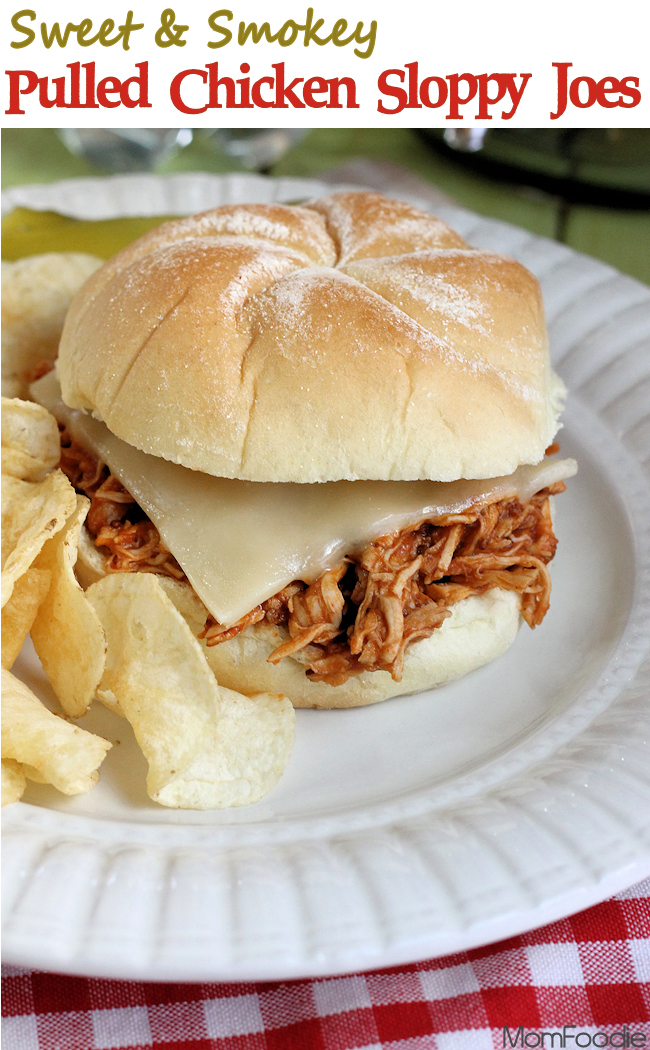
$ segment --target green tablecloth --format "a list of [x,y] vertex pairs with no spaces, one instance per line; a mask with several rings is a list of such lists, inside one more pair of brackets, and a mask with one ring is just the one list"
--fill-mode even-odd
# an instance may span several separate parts
[[[437,154],[410,129],[314,129],[272,169],[272,174],[315,177],[358,156],[397,162],[438,187],[459,203],[482,214],[511,222],[541,235],[554,237],[558,228],[559,201],[552,196],[531,189],[504,184],[464,170],[460,164]],[[564,242],[579,250],[595,256],[650,284],[650,213],[573,205],[569,210],[564,233]],[[85,162],[69,153],[51,129],[9,129],[2,132],[3,187],[31,182],[49,182],[64,178],[97,173]],[[196,138],[193,143],[156,169],[162,172],[196,170],[223,172],[235,168],[233,162],[216,151],[206,140]]]

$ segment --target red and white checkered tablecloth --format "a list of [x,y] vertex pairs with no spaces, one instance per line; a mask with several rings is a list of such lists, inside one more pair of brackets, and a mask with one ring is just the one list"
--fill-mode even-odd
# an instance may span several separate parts
[[[357,975],[276,983],[224,984],[171,984],[88,979],[6,967],[3,973],[3,1040],[5,1050],[322,1050],[489,1050],[505,1046],[650,1046],[650,884],[650,879],[610,900],[567,919],[504,942],[439,959]],[[564,1031],[564,1043],[541,1033],[556,1033]]]

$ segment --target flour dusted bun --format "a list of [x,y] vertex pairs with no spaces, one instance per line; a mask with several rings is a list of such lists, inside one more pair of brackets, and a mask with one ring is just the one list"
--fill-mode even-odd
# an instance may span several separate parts
[[344,479],[397,480],[479,478],[510,474],[522,463],[538,463],[556,433],[563,386],[550,370],[540,292],[536,279],[515,260],[467,247],[458,235],[430,214],[376,194],[341,193],[298,207],[279,205],[228,206],[161,226],[117,255],[88,280],[68,314],[60,348],[59,369],[64,401],[72,407],[92,410],[119,437],[148,453],[218,476],[268,482],[315,482]]
[[[289,697],[295,708],[349,708],[376,703],[392,697],[437,687],[454,680],[500,656],[514,642],[520,623],[520,596],[512,591],[493,589],[481,595],[468,597],[452,607],[451,616],[428,638],[414,642],[406,651],[402,681],[396,683],[386,671],[365,672],[336,687],[320,682],[311,682],[305,673],[305,666],[297,659],[289,657],[274,665],[267,663],[267,657],[288,635],[285,629],[262,623],[246,629],[232,639],[210,648],[202,646],[210,666],[220,684],[248,695],[262,691],[279,692]],[[187,583],[159,577],[161,585],[184,617],[195,635],[201,631],[205,620],[205,609]]]

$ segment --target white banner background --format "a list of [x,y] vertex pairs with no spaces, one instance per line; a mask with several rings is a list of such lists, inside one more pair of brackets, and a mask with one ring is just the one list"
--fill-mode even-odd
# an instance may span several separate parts
[[[146,0],[89,4],[86,0],[53,0],[23,9],[12,3],[2,13],[4,70],[30,70],[33,77],[4,74],[3,110],[10,108],[10,81],[24,89],[45,76],[50,99],[55,97],[53,78],[65,77],[65,101],[70,102],[70,64],[95,62],[95,83],[109,76],[125,80],[137,74],[136,63],[148,62],[149,107],[47,108],[39,104],[39,86],[20,96],[22,113],[4,114],[3,127],[81,126],[283,126],[358,127],[419,126],[603,127],[647,126],[650,107],[648,76],[649,4],[623,0],[614,5],[610,0],[460,0],[424,3],[420,0],[313,0],[313,20],[325,19],[318,35],[329,35],[337,19],[347,19],[346,37],[362,22],[361,36],[369,34],[371,21],[378,22],[372,55],[361,59],[353,50],[368,51],[369,42],[305,47],[302,30],[291,47],[265,41],[237,44],[239,22],[269,22],[273,34],[289,19],[304,26],[309,3],[302,0],[221,0],[234,17],[219,16],[218,23],[234,33],[228,45],[212,49],[207,44],[224,38],[209,27],[208,16],[220,8],[216,0],[187,0],[175,6],[175,23],[190,26],[182,35],[185,45],[156,46],[155,38],[165,6]],[[203,113],[183,114],[172,104],[169,87],[175,75],[186,69],[205,70],[206,64],[218,62],[220,76],[254,81],[277,74],[272,64],[284,62],[286,83],[298,78],[354,78],[358,108],[212,108]],[[377,81],[384,70],[405,70],[406,63],[418,63],[419,79],[467,74],[531,74],[513,118],[504,121],[502,114],[513,109],[508,95],[499,103],[488,107],[492,120],[477,119],[478,96],[458,109],[462,119],[450,119],[449,101],[437,108],[406,108],[392,115],[378,112],[378,103],[395,108],[396,99],[380,92]],[[572,62],[568,77],[639,79],[641,99],[635,107],[576,106],[570,102],[559,121],[550,118],[557,108],[557,73],[553,62]],[[122,25],[131,2],[134,21],[145,25],[132,33],[128,52],[121,44],[80,46],[73,31],[64,49],[54,42],[48,50],[41,39],[41,22],[50,35],[53,22],[79,24],[83,18],[92,18],[93,28],[86,34],[93,37],[106,17]],[[182,81],[181,96],[186,105],[200,109],[208,100],[208,86],[194,73]],[[28,39],[11,25],[11,18],[22,10],[19,23],[37,34],[29,46],[11,47]],[[273,101],[276,90],[266,83],[258,97]],[[600,96],[613,103],[619,96],[618,90]],[[587,99],[589,85],[583,82],[579,98]],[[390,74],[390,84],[401,86],[397,74]],[[302,100],[303,83],[296,85],[296,97]],[[83,102],[85,70],[81,70],[81,98]],[[120,98],[115,91],[104,96],[111,102]],[[251,72],[241,73],[240,64],[249,63]],[[461,93],[468,93],[468,82],[460,82]],[[488,88],[493,96],[498,85],[492,80]],[[328,91],[312,97],[327,100]],[[131,96],[137,98],[137,85],[132,85]],[[438,90],[432,84],[431,97],[435,100]],[[225,88],[220,89],[219,100],[225,101]],[[339,92],[345,107],[347,90]]]

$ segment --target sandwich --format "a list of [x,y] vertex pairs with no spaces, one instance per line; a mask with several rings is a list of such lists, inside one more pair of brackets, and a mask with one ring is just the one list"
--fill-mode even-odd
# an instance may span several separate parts
[[556,550],[551,503],[577,465],[554,454],[564,389],[550,365],[541,294],[535,277],[513,259],[468,246],[458,234],[429,213],[374,193],[338,193],[300,205],[231,205],[162,225],[125,249],[94,273],[72,302],[61,340],[56,371],[33,384],[32,395],[55,414],[61,427],[61,466],[77,490],[91,499],[78,565],[87,582],[112,572],[154,572],[193,629],[220,684],[243,693],[283,693],[298,707],[350,707],[444,684],[499,656],[513,642],[522,621],[535,628],[548,610],[551,587],[549,564]]

